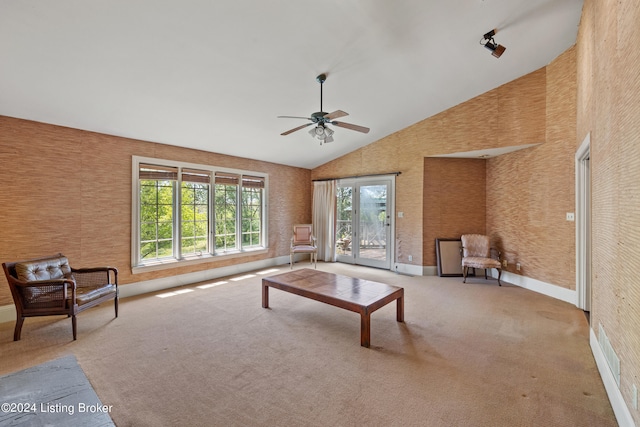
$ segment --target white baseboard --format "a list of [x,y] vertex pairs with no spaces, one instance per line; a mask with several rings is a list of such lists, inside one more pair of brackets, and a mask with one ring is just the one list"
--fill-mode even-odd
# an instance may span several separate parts
[[[560,300],[576,305],[577,299],[577,294],[575,290],[572,290],[531,278],[508,272],[502,272],[501,281],[502,281],[540,293],[551,297]],[[497,279],[497,272],[492,269],[491,276]]]
[[423,272],[423,267],[418,265],[405,264],[399,263],[395,263],[393,271],[397,273],[402,274],[413,276],[420,276],[424,275]]
[[154,292],[162,290],[191,284],[244,273],[261,269],[289,263],[289,255],[285,256],[257,261],[237,264],[219,268],[206,270],[174,276],[167,277],[128,284],[120,287],[120,297],[124,298]]
[[636,427],[631,414],[617,385],[615,378],[608,365],[605,357],[600,346],[594,330],[590,328],[590,346],[606,391],[618,423],[620,427]]
[[[576,291],[572,290],[524,276],[508,272],[503,272],[501,276],[501,281],[502,281],[540,293],[575,305],[577,301],[577,295]],[[423,274],[413,273],[415,275],[433,276],[437,275],[437,266],[426,266],[420,267]],[[490,274],[492,278],[497,278],[497,271],[492,268]],[[413,267],[417,266],[409,266]]]
[[[119,286],[119,292],[120,298],[125,298],[191,284],[244,273],[289,263],[289,255],[246,263],[242,263],[230,266],[162,278],[145,281],[137,282]],[[16,313],[15,306],[11,304],[12,305],[0,306],[0,323],[8,322],[16,320]]]

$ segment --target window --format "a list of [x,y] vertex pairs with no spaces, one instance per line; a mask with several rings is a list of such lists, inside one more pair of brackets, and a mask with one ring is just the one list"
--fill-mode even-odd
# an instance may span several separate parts
[[173,224],[174,183],[177,177],[177,168],[164,168],[160,166],[148,165],[140,165],[140,195],[139,199],[140,209],[140,260],[159,259],[173,256]]
[[209,251],[209,211],[210,173],[206,171],[183,169],[182,173],[181,202],[181,255],[193,254],[200,255]]
[[243,248],[259,247],[262,245],[261,220],[263,213],[262,207],[263,203],[262,190],[264,186],[264,178],[248,176],[243,176],[242,181],[242,244]]
[[237,198],[239,176],[234,174],[216,173],[215,198],[215,231],[216,238],[215,241],[215,246],[218,250],[227,251],[236,249],[237,211]]
[[223,170],[215,167],[180,163],[163,160],[134,157],[133,163],[134,177],[133,201],[134,205],[132,245],[132,266],[137,267],[154,266],[228,254],[234,254],[266,248],[266,220],[265,209],[267,176],[258,173],[233,170]]

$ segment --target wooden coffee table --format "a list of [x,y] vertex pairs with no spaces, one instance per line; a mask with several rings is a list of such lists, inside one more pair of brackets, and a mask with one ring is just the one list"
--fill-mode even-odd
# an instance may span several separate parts
[[269,287],[275,288],[358,313],[361,317],[361,346],[370,347],[370,316],[373,312],[391,302],[397,299],[397,322],[404,322],[404,288],[366,280],[339,275],[311,269],[301,269],[290,272],[268,277],[262,279],[262,307],[269,308]]

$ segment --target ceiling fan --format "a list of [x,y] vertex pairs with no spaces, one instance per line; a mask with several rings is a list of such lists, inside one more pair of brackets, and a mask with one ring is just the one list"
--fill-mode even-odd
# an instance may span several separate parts
[[328,113],[322,111],[322,87],[327,78],[326,74],[320,74],[316,79],[320,84],[320,111],[312,113],[310,117],[286,116],[278,116],[278,118],[293,118],[309,120],[310,122],[284,132],[280,135],[286,135],[312,125],[317,125],[308,132],[313,136],[316,137],[321,141],[320,144],[324,143],[333,142],[333,136],[334,131],[330,128],[326,126],[329,124],[364,133],[368,133],[370,129],[366,127],[343,122],[335,121],[334,119],[346,116],[349,114],[340,110]]

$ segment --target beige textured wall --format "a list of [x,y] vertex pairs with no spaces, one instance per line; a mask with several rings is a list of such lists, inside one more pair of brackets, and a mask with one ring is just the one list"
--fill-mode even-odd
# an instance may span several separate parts
[[[571,224],[565,221],[565,212],[573,212],[573,158],[575,135],[575,49],[571,48],[548,66],[433,116],[377,142],[313,170],[312,178],[334,177],[398,170],[402,172],[396,184],[398,211],[404,211],[404,218],[397,218],[396,226],[401,246],[398,262],[411,264],[405,255],[414,254],[414,265],[435,266],[434,241],[438,233],[449,230],[432,230],[433,189],[428,187],[429,172],[425,170],[424,157],[435,155],[517,145],[545,143],[536,148],[525,150],[486,161],[486,223],[483,228],[493,237],[493,244],[506,254],[509,262],[522,262],[522,274],[568,288],[574,287],[575,235]],[[465,187],[467,178],[459,174],[450,185]],[[451,232],[460,229],[462,223],[451,223]],[[448,205],[451,201],[446,197],[441,203]],[[397,153],[389,157],[388,152]]]
[[[492,237],[493,244],[498,247],[509,264],[506,270],[570,289],[575,289],[575,223],[566,221],[566,213],[575,211],[575,160],[576,50],[574,46],[562,54],[546,67],[545,135],[543,144],[488,160],[487,175],[487,230]],[[521,263],[521,270],[516,272],[515,263]]]
[[621,382],[620,390],[636,424],[640,426],[640,412],[631,406],[632,385],[640,386],[640,258],[640,48],[640,3],[636,0],[585,0],[577,42],[578,84],[577,132],[576,147],[591,132],[590,155],[592,199],[592,327],[597,335],[599,323],[603,327],[620,359]]
[[[398,262],[424,266],[435,266],[435,250],[424,241],[424,158],[428,156],[508,146],[544,142],[545,133],[546,70],[543,68],[424,120],[365,147],[312,170],[312,179],[401,171],[401,175],[396,179],[396,211],[404,212],[404,218],[396,218],[396,229]],[[413,262],[408,262],[408,255],[413,255]]]
[[[280,256],[288,254],[291,223],[311,221],[310,170],[275,164],[106,135],[0,116],[0,183],[3,190],[0,194],[0,258],[1,262],[18,260],[61,252],[67,256],[73,266],[111,265],[119,269],[119,282],[125,284]],[[217,259],[212,262],[132,275],[130,266],[131,238],[132,159],[134,155],[220,166],[268,173],[270,186],[268,204],[270,248],[266,254]],[[3,273],[0,280],[0,307],[13,302]]]
[[486,234],[486,160],[476,159],[424,158],[424,165],[423,205],[424,219],[423,244],[426,265],[436,265],[436,258],[435,239],[440,238],[458,238],[463,234],[471,233]]

